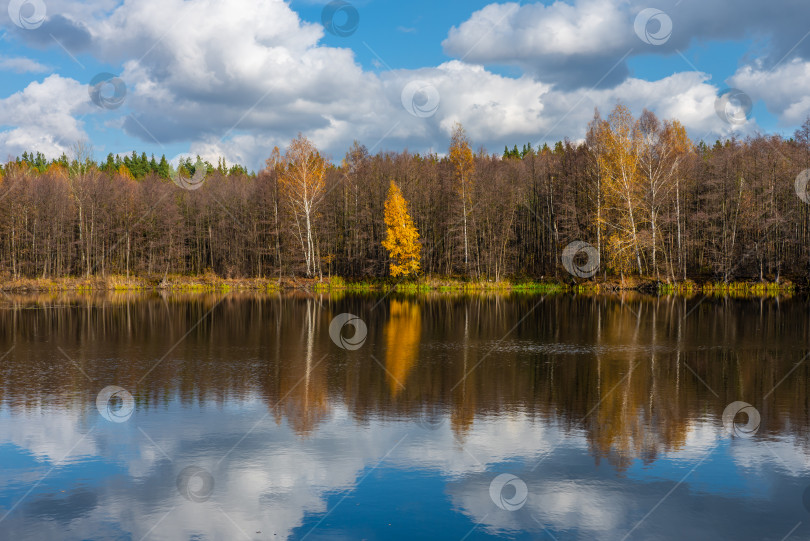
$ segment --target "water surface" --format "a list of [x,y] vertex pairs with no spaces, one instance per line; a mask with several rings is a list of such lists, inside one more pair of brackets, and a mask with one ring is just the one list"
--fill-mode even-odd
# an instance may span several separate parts
[[[0,538],[5,539],[559,539],[807,539],[810,534],[810,396],[808,392],[810,319],[808,298],[749,300],[642,297],[383,295],[354,296],[113,294],[100,296],[0,296]],[[330,323],[340,314],[353,314],[364,322],[365,341],[350,324],[330,335]],[[747,411],[723,422],[723,412],[735,401],[751,404]]]

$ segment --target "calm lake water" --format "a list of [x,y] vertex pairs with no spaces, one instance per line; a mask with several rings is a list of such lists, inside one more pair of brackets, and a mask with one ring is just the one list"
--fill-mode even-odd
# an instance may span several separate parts
[[97,297],[0,296],[0,539],[133,539],[175,540],[192,539],[616,539],[810,539],[810,361],[810,299],[755,300],[565,296],[305,296],[111,294]]

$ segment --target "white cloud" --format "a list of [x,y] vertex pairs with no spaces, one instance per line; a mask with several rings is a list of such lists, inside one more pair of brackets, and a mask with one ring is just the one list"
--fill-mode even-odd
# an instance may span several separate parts
[[[694,137],[726,135],[732,129],[713,114],[716,89],[705,74],[685,71],[652,82],[628,77],[618,67],[614,84],[591,90],[589,86],[560,86],[556,68],[515,77],[502,76],[477,64],[482,54],[523,59],[530,64],[544,58],[581,67],[596,63],[588,77],[598,79],[607,70],[599,55],[622,50],[627,39],[639,41],[632,31],[632,16],[627,21],[629,38],[619,31],[632,8],[611,0],[579,0],[573,4],[491,5],[472,15],[469,20],[450,32],[445,48],[473,48],[467,61],[453,60],[434,67],[373,73],[362,70],[350,49],[323,46],[323,27],[302,21],[286,2],[274,0],[257,4],[249,0],[236,0],[226,3],[207,0],[141,0],[72,12],[68,4],[58,14],[90,37],[89,52],[105,63],[121,65],[128,93],[123,107],[115,112],[87,108],[86,87],[70,79],[54,75],[0,101],[9,131],[0,132],[0,154],[15,154],[32,148],[57,156],[74,140],[86,138],[78,118],[89,112],[104,112],[108,128],[119,129],[148,143],[188,143],[190,155],[198,154],[214,162],[219,155],[253,169],[260,169],[275,144],[283,148],[299,131],[308,136],[333,159],[340,160],[354,139],[376,150],[445,151],[454,122],[463,122],[475,145],[497,152],[506,144],[582,139],[595,106],[605,114],[620,100],[637,112],[646,107],[666,118],[680,118]],[[403,88],[417,79],[433,86],[441,99],[435,114],[424,119],[410,114],[401,104]]]
[[42,81],[29,84],[25,89],[0,100],[0,129],[7,126],[12,128],[0,132],[0,150],[3,158],[18,155],[24,151],[39,151],[51,156],[57,156],[64,152],[75,142],[88,139],[77,117],[91,110],[87,87],[77,81],[57,75],[51,75]]
[[6,57],[0,56],[0,71],[11,71],[17,73],[40,73],[48,71],[48,67],[32,59],[21,57]]
[[[447,55],[484,65],[514,65],[562,88],[590,87],[606,75],[600,86],[614,86],[631,76],[625,60],[630,56],[647,54],[675,55],[696,43],[715,41],[748,41],[750,49],[765,65],[772,66],[787,56],[810,58],[810,43],[805,39],[807,17],[810,13],[810,4],[801,0],[784,0],[779,9],[757,0],[740,0],[732,4],[699,0],[682,0],[678,2],[649,0],[560,0],[548,5],[538,2],[522,4],[513,3],[491,4],[475,12],[465,21],[450,30],[442,45]],[[635,31],[634,24],[639,13],[646,8],[658,8],[672,24],[672,33],[662,42],[655,45],[642,41]],[[655,33],[659,28],[657,20],[649,22],[648,31]]]
[[615,0],[576,0],[571,4],[559,1],[547,6],[540,3],[520,5],[516,3],[491,4],[472,14],[470,18],[451,30],[442,44],[446,54],[482,65],[513,65],[560,88],[568,89],[597,86],[610,87],[620,83],[630,75],[625,58],[632,53],[645,50],[644,45],[635,34],[633,28],[634,11],[628,3]]
[[810,115],[810,98],[805,90],[810,86],[810,61],[794,59],[792,61],[781,64],[775,70],[765,69],[760,66],[746,66],[739,69],[728,81],[731,85],[747,93],[754,101],[763,100],[769,111],[778,116],[782,125],[793,126],[800,124]]
[[[309,131],[325,127],[324,108],[337,118],[352,116],[367,103],[368,95],[374,91],[375,78],[363,73],[350,50],[317,46],[324,32],[320,26],[300,21],[296,13],[281,1],[256,3],[246,0],[225,3],[194,0],[188,2],[149,0],[122,5],[98,30],[95,38],[110,59],[132,57],[140,59],[125,61],[122,77],[129,87],[128,103],[143,124],[161,140],[181,140],[189,136],[214,135],[221,137],[233,130],[264,130],[288,133],[292,130]],[[153,17],[156,10],[163,12],[163,17]]]
[[602,55],[607,51],[614,52],[628,45],[627,21],[626,6],[612,0],[578,0],[573,5],[561,2],[556,2],[548,6],[539,3],[522,5],[515,3],[491,4],[476,12],[466,21],[450,30],[448,37],[443,43],[446,52],[454,56],[474,58],[476,62],[489,63],[531,62],[535,58],[546,55]]

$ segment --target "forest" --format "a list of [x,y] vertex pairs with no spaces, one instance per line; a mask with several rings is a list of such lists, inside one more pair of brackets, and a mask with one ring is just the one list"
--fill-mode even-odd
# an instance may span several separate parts
[[223,277],[385,278],[391,276],[391,261],[386,247],[386,199],[394,185],[406,203],[402,210],[416,229],[419,275],[482,281],[517,279],[574,281],[561,262],[562,249],[576,240],[590,244],[599,253],[599,268],[590,281],[637,276],[670,283],[691,280],[743,280],[807,282],[810,275],[810,211],[805,169],[810,168],[810,119],[790,138],[770,134],[715,142],[691,141],[678,120],[662,120],[647,110],[637,117],[620,104],[605,119],[596,111],[584,141],[507,148],[500,155],[476,147],[458,124],[444,153],[379,152],[373,155],[356,141],[338,164],[327,159],[301,134],[285,149],[268,149],[267,167],[253,174],[241,166],[185,160],[175,169],[165,159],[133,154],[96,163],[86,145],[77,144],[72,155],[49,161],[38,152],[11,160],[0,169],[0,279],[108,276],[198,275],[210,272]]

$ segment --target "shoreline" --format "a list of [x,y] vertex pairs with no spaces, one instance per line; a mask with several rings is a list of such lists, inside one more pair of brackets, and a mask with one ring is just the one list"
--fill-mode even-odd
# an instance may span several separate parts
[[594,282],[568,283],[556,280],[535,281],[527,280],[478,281],[436,277],[422,277],[416,280],[368,279],[348,280],[338,277],[326,278],[322,280],[290,277],[284,278],[224,278],[211,274],[197,276],[129,277],[116,275],[85,278],[73,277],[7,280],[0,280],[0,291],[8,293],[75,292],[127,292],[144,291],[211,292],[249,291],[262,292],[304,291],[316,293],[345,292],[372,292],[425,293],[429,292],[452,293],[502,292],[600,294],[634,292],[655,295],[692,295],[772,297],[792,295],[805,289],[790,281],[770,282],[739,281],[727,283],[708,281],[700,283],[691,280],[673,283],[659,282],[652,278],[630,278]]

